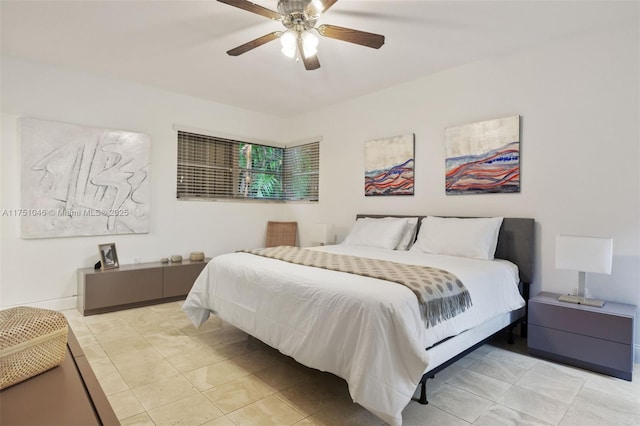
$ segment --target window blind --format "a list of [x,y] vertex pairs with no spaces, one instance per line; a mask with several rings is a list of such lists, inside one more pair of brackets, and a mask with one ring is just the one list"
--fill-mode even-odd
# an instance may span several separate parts
[[278,147],[245,142],[182,131],[178,131],[177,176],[177,198],[185,200],[194,199],[242,199],[288,201],[298,200],[318,201],[318,189],[319,142],[287,148]]
[[232,198],[233,192],[234,170],[229,166],[234,160],[234,141],[220,140],[214,140],[210,137],[178,131],[177,198]]
[[312,201],[318,201],[319,187],[319,142],[313,142],[307,144],[285,148],[283,175],[284,191],[284,199],[291,201],[305,200]]

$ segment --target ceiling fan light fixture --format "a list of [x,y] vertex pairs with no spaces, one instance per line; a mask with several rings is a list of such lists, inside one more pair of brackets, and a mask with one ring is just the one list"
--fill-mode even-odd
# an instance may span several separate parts
[[301,34],[303,50],[303,53],[306,58],[309,58],[317,54],[317,48],[319,41],[317,36],[308,31],[306,31]]
[[281,50],[284,55],[290,58],[294,58],[296,54],[297,48],[297,40],[298,36],[296,32],[292,30],[287,30],[289,31],[284,32],[280,38],[282,48]]
[[226,53],[232,56],[238,56],[273,40],[281,38],[282,53],[291,58],[303,62],[306,70],[315,70],[321,67],[317,55],[318,39],[317,35],[377,49],[384,45],[385,39],[383,35],[327,24],[316,26],[319,16],[333,6],[339,0],[277,0],[277,6],[278,12],[254,3],[249,0],[217,0],[220,2],[279,22],[286,28],[285,32],[275,31],[231,49]]

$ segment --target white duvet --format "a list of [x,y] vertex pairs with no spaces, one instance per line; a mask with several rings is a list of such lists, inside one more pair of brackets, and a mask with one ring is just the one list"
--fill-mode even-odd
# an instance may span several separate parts
[[428,254],[414,251],[394,251],[364,247],[336,245],[313,248],[338,253],[439,267],[454,274],[466,285],[474,306],[452,319],[427,329],[416,298],[412,291],[402,285],[378,279],[298,265],[245,253],[224,254],[211,260],[196,281],[183,306],[183,310],[195,326],[200,326],[212,312],[222,319],[310,367],[335,374],[347,381],[352,399],[391,425],[401,425],[402,411],[411,399],[422,375],[428,368],[428,353],[424,350],[444,338],[455,335],[503,313],[522,307],[524,303],[517,290],[518,267],[504,260],[489,261]]

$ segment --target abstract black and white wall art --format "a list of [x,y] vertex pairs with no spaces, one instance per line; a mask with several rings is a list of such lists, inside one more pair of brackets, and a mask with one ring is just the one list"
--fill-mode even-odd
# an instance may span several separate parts
[[150,188],[149,183],[150,159],[150,137],[145,134],[119,130],[113,130],[24,117],[20,121],[21,159],[21,229],[23,238],[42,238],[141,233],[149,233]]

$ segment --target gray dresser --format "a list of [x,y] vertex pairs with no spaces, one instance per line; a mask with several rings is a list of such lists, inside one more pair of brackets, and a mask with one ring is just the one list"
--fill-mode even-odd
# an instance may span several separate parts
[[90,268],[78,269],[78,293],[77,302],[78,310],[84,315],[90,315],[141,306],[166,302],[185,298],[195,281],[210,259],[203,261],[187,261],[165,264],[158,262],[122,265],[118,268],[103,271]]
[[634,332],[636,309],[633,305],[608,302],[601,308],[556,301],[559,294],[543,292],[529,300],[528,323],[528,346],[530,354],[577,366],[628,380],[632,380],[634,347]]

